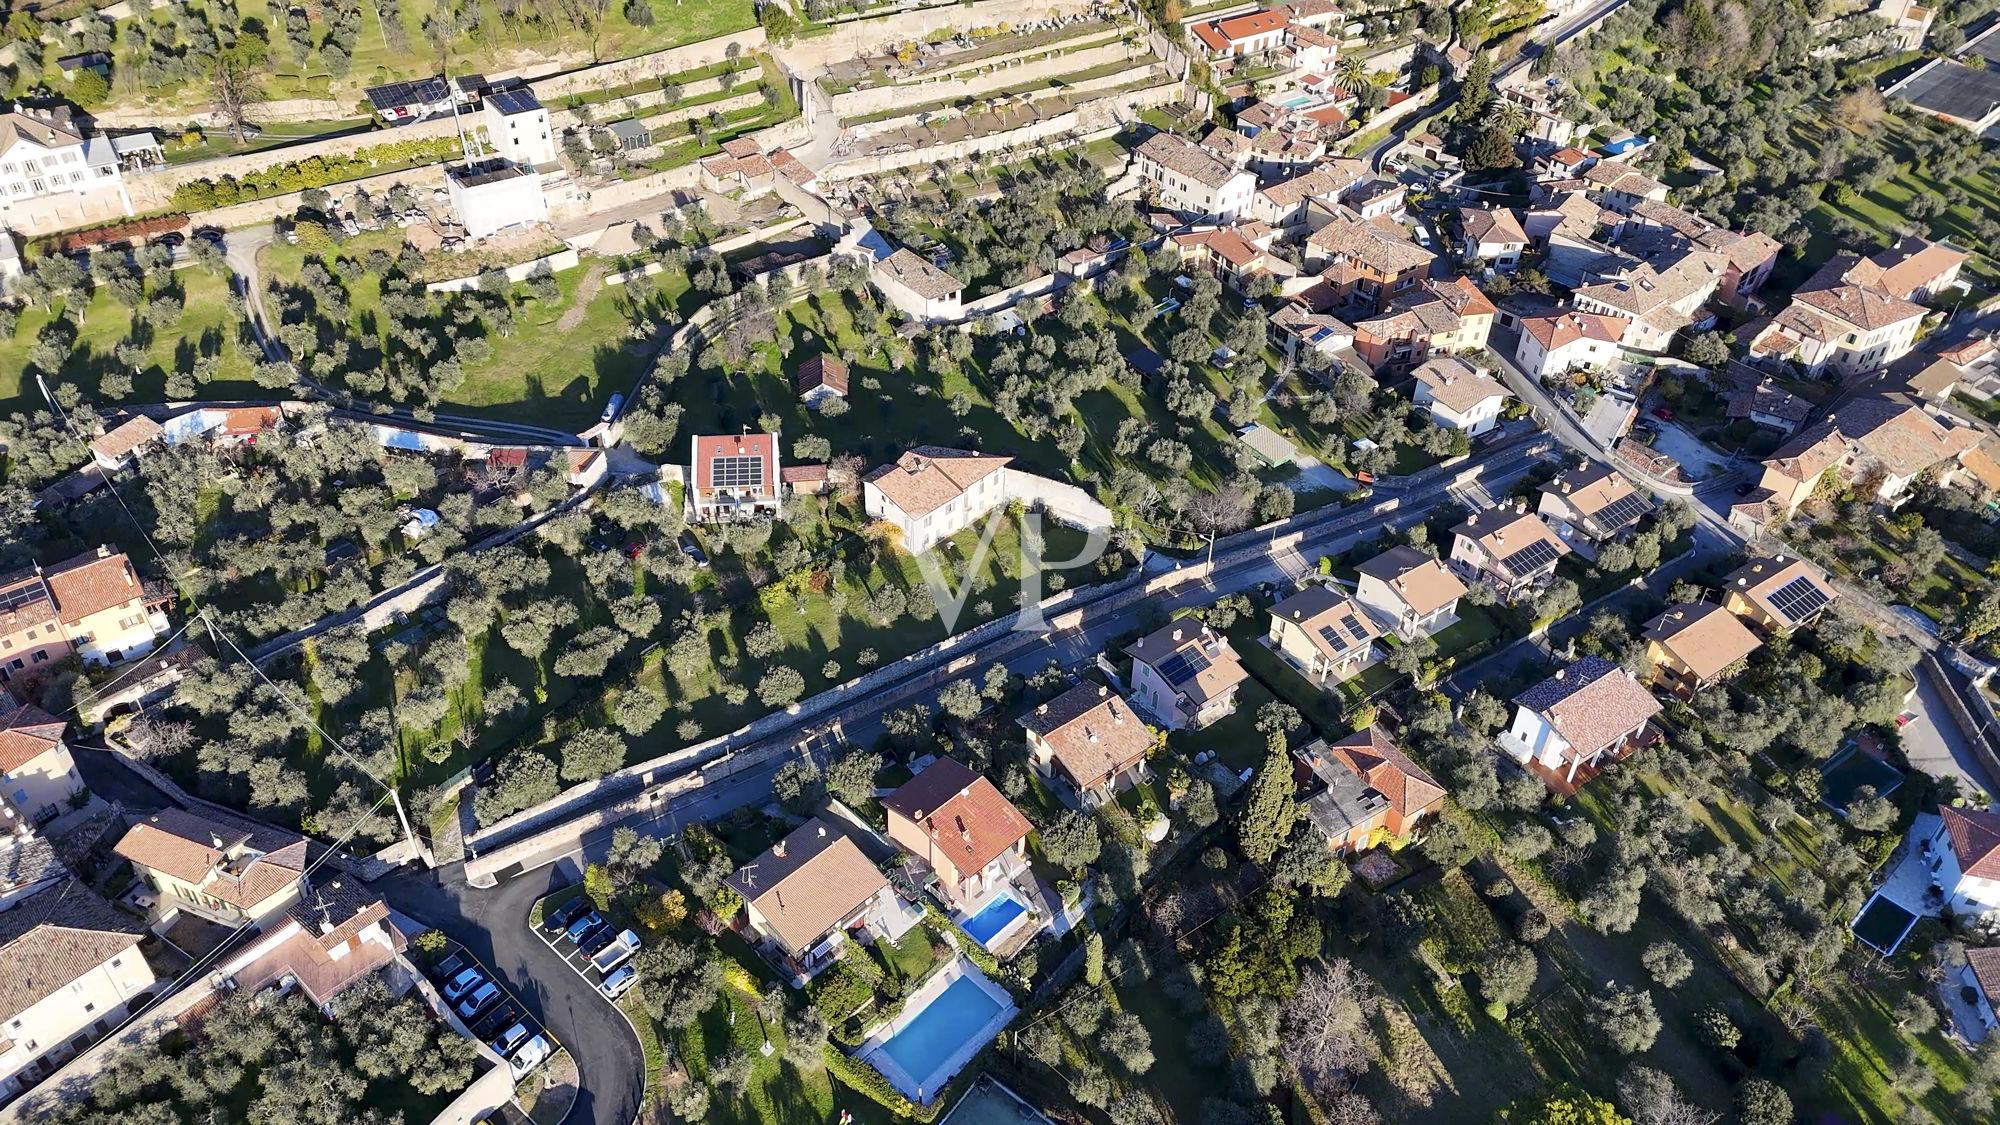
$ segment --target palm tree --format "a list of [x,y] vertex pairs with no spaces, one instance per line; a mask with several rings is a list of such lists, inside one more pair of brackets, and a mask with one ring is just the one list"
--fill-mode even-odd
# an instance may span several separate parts
[[1345,55],[1338,59],[1336,66],[1336,73],[1345,89],[1351,94],[1366,80],[1367,67],[1364,59],[1356,55]]

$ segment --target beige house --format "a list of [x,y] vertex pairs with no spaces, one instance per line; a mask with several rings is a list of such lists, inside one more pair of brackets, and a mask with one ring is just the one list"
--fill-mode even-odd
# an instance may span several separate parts
[[74,797],[86,789],[64,740],[65,723],[33,706],[15,704],[8,694],[0,691],[0,774],[5,776],[0,788],[0,810],[11,823],[0,824],[0,831],[18,830],[22,823],[38,825],[58,817]]
[[159,913],[182,909],[232,927],[262,921],[284,910],[300,898],[307,859],[306,839],[250,821],[230,822],[171,808],[158,811],[132,827],[115,847],[116,854],[130,861],[141,878],[160,896]]
[[1266,643],[1314,683],[1323,687],[1339,683],[1364,670],[1374,659],[1374,642],[1381,632],[1374,619],[1354,600],[1332,586],[1314,583],[1273,605],[1269,610],[1271,621]]
[[1204,727],[1234,712],[1237,686],[1248,677],[1228,640],[1191,618],[1174,620],[1125,649],[1132,659],[1131,692],[1134,702],[1171,730]]
[[1067,802],[1091,809],[1114,799],[1118,793],[1143,779],[1146,756],[1155,744],[1156,734],[1125,700],[1104,686],[1085,682],[1023,715],[1019,721],[1026,732],[1031,764],[1044,779],[1066,781],[1068,791],[1058,790]]
[[895,898],[886,878],[837,824],[815,816],[729,876],[726,882],[744,901],[743,911],[733,923],[791,974],[795,984],[802,985],[838,958],[850,932],[871,925],[871,917]]
[[165,612],[168,595],[147,592],[126,555],[103,546],[47,568],[36,566],[0,579],[0,683],[34,677],[48,664],[77,651],[86,665],[101,665],[145,655],[170,628]]
[[1469,515],[1455,530],[1451,562],[1465,579],[1487,582],[1504,600],[1511,601],[1530,594],[1549,582],[1561,557],[1571,552],[1569,545],[1535,514],[1520,506],[1502,507]]
[[891,841],[923,862],[936,876],[944,899],[962,912],[973,913],[992,892],[1007,885],[1026,870],[1026,841],[1032,826],[991,781],[948,756],[937,760],[882,801],[887,814],[887,833]]
[[1789,634],[1794,628],[1810,628],[1837,596],[1822,571],[1803,559],[1779,557],[1754,558],[1725,578],[1725,608],[1770,634]]
[[1622,475],[1608,465],[1586,459],[1542,485],[1537,512],[1572,549],[1594,561],[1603,545],[1634,530],[1653,505]]
[[135,466],[141,453],[163,438],[164,430],[156,421],[144,415],[137,415],[89,442],[94,464],[107,473],[120,471]]
[[0,914],[0,1102],[11,1101],[115,1027],[155,983],[155,974],[138,947],[145,933],[137,920],[120,912],[86,886],[72,879],[43,890]]
[[1708,603],[1674,605],[1647,623],[1644,633],[1647,644],[1647,656],[1653,667],[1653,683],[1686,699],[1722,678],[1726,672],[1761,646],[1762,642],[1739,618],[1721,605]]
[[1413,400],[1417,405],[1427,407],[1433,423],[1477,436],[1495,428],[1508,396],[1506,387],[1467,360],[1451,356],[1434,356],[1413,370],[1416,384]]
[[894,463],[874,469],[863,479],[864,509],[870,518],[892,524],[901,535],[903,548],[916,555],[969,527],[1011,499],[1008,480],[1010,457],[932,446],[920,446],[905,452]]
[[1404,641],[1412,641],[1421,635],[1433,635],[1457,621],[1455,610],[1467,587],[1440,559],[1414,548],[1399,545],[1360,563],[1355,598],[1386,629]]
[[918,322],[957,321],[963,318],[962,294],[963,283],[907,248],[899,248],[891,255],[874,263],[870,273],[871,280],[890,303]]
[[1948,479],[1959,470],[1959,458],[1980,445],[1980,430],[1937,417],[1904,395],[1890,395],[1849,401],[1822,422],[1803,431],[1763,462],[1759,488],[1734,507],[1731,522],[1762,524],[1789,519],[1829,475],[1881,504],[1899,504],[1916,478],[1931,470]]
[[405,937],[390,920],[387,904],[347,876],[313,889],[252,943],[223,963],[220,972],[238,988],[254,992],[290,979],[315,1005],[325,1009],[342,990],[389,964],[406,948]]
[[1924,261],[1931,255],[1915,255],[1893,272],[1870,260],[1843,254],[1832,259],[1796,290],[1791,304],[1752,335],[1749,348],[1752,360],[1793,362],[1809,377],[1819,378],[1830,371],[1849,378],[1880,370],[1910,352],[1928,310],[1907,297],[1888,291],[1887,285],[1910,291],[1930,283]]

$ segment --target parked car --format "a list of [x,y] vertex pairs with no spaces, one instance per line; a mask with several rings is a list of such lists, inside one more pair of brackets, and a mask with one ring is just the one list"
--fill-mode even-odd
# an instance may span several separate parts
[[621,394],[613,394],[601,414],[600,421],[607,424],[616,420],[620,414],[626,398]]
[[508,1061],[511,1076],[517,1081],[545,1061],[550,1053],[549,1043],[544,1036],[536,1035],[515,1051]]
[[171,249],[183,246],[186,240],[184,235],[176,231],[169,231],[158,236],[152,240],[152,244],[167,247]]
[[525,1023],[515,1022],[499,1035],[490,1041],[490,1045],[496,1052],[504,1057],[510,1055],[531,1037],[530,1031]]
[[1662,421],[1672,421],[1675,416],[1674,411],[1666,407],[1662,406],[1652,409],[1651,414]]
[[1756,489],[1756,482],[1746,481],[1736,486],[1734,490],[1734,494],[1739,497],[1746,496]]
[[484,975],[477,968],[468,968],[463,970],[444,987],[443,996],[448,1001],[455,1001],[486,981]]
[[623,554],[628,559],[637,559],[648,546],[648,540],[638,539],[627,545],[623,548]]
[[607,925],[594,932],[578,945],[579,951],[588,957],[593,957],[617,939],[619,933],[612,927]]
[[635,986],[637,979],[637,971],[635,967],[627,965],[618,969],[606,977],[600,985],[598,991],[608,999],[615,1000]]
[[634,930],[627,929],[615,935],[597,949],[589,952],[592,964],[601,973],[608,973],[632,957],[640,947],[641,941]]
[[580,942],[589,933],[604,924],[601,917],[594,909],[572,921],[565,932],[566,939],[573,944]]
[[709,558],[705,553],[691,530],[684,529],[679,538],[679,547],[682,553],[690,559],[699,568],[707,568],[710,564]]
[[545,929],[551,932],[559,932],[564,930],[584,912],[590,908],[590,901],[587,896],[579,895],[545,914],[544,925]]
[[471,1020],[501,999],[501,991],[495,983],[487,982],[458,1003],[457,1011],[463,1019]]
[[433,980],[439,982],[449,981],[455,977],[459,972],[467,967],[466,958],[460,954],[452,954],[432,969],[430,974]]
[[193,236],[197,239],[207,242],[219,249],[223,247],[225,239],[224,233],[221,229],[214,227],[199,227],[194,230]]
[[482,1037],[488,1037],[520,1020],[523,1014],[518,1005],[508,1002],[497,1006],[481,1019],[478,1026],[472,1029],[475,1035]]

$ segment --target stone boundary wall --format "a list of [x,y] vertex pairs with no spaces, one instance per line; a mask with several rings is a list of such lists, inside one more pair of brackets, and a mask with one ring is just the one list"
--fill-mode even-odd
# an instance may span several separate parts
[[[295,213],[302,204],[302,192],[292,192],[217,208],[199,215],[200,223],[231,229],[267,222],[274,218]],[[446,186],[443,164],[429,164],[327,185],[322,189],[332,194],[344,194],[358,187],[378,196],[400,182],[414,191],[425,192]],[[167,185],[165,191],[156,201],[142,202],[137,191],[133,192],[135,207],[143,211],[169,206],[173,187],[166,177],[155,177],[150,179],[128,180],[129,185],[156,183]]]
[[1108,63],[1132,58],[1141,48],[1114,39],[1113,43],[1063,54],[1057,46],[1030,60],[995,65],[995,69],[966,76],[942,77],[926,81],[855,90],[831,97],[832,109],[842,120],[909,105],[973,96],[1025,82],[1089,70]]
[[[575,249],[566,249],[550,255],[508,267],[501,271],[509,282],[519,282],[527,280],[538,268],[545,266],[554,274],[573,268],[579,264],[578,253]],[[476,289],[485,273],[431,283],[426,286],[427,292],[462,292]]]
[[767,38],[762,27],[753,27],[742,31],[660,51],[562,73],[549,69],[528,68],[517,75],[531,81],[537,98],[548,104],[572,94],[619,87],[650,78],[657,78],[726,61],[731,43],[737,46],[739,56],[747,56],[766,48]]
[[[1165,78],[1163,65],[1156,61],[1146,65],[1070,84],[1025,92],[1015,97],[1030,103],[1066,95],[1071,96],[1113,89],[1143,80],[1157,80]],[[883,119],[849,127],[855,136],[862,137],[878,135],[916,124],[917,113],[913,112],[902,117]]]
[[978,0],[970,2],[845,21],[824,34],[800,39],[778,51],[795,72],[815,71],[833,62],[879,53],[889,44],[920,39],[936,31],[968,31],[974,28],[1021,24],[1053,16],[1084,14],[1098,6],[1097,0],[1039,0],[1027,5],[1015,0]]

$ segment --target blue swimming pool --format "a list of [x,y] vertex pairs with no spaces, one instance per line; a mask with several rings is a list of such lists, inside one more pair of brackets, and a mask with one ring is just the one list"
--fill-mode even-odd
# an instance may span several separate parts
[[950,1075],[940,1073],[956,1054],[964,1050],[1001,1009],[1001,1005],[972,977],[959,977],[879,1048],[912,1080],[921,1087],[925,1096],[933,1098]]
[[1011,895],[1003,894],[990,902],[978,913],[964,923],[963,928],[972,938],[983,945],[987,945],[1016,919],[1026,913],[1026,907]]

